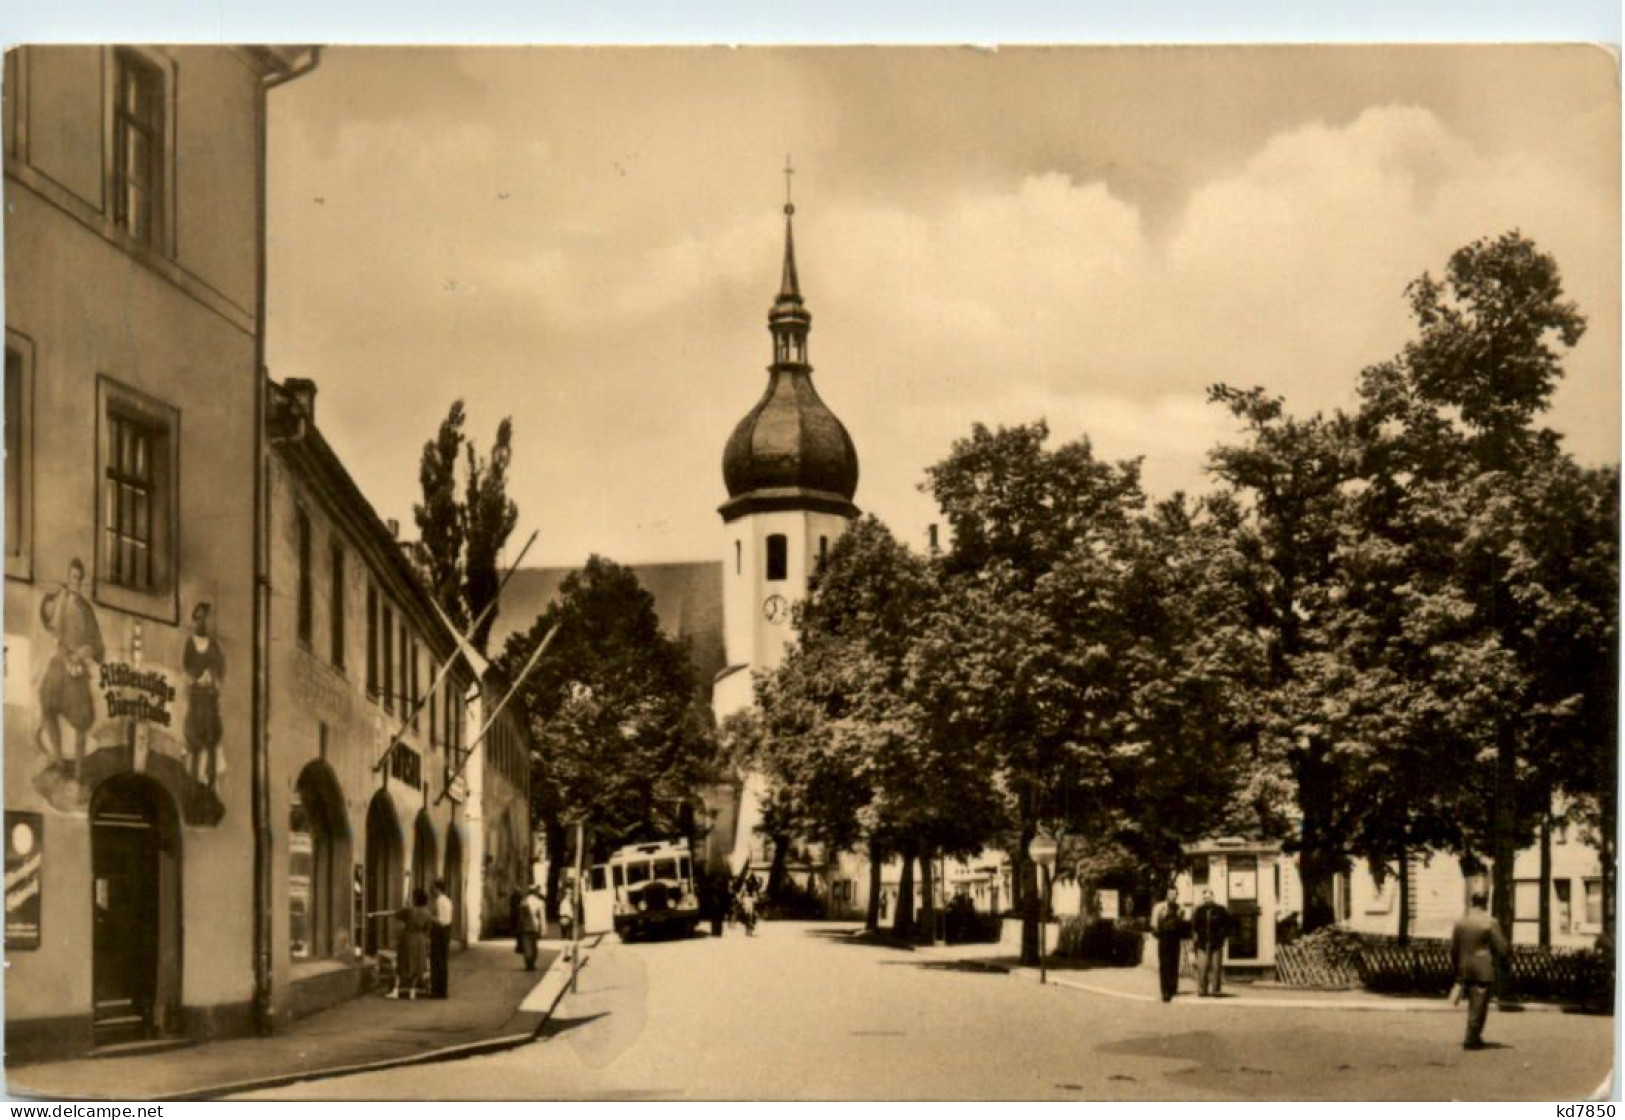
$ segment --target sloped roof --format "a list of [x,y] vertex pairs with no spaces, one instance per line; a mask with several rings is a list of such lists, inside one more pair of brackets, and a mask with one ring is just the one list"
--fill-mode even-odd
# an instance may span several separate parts
[[[661,628],[669,636],[688,643],[697,681],[708,690],[710,682],[726,665],[723,634],[722,591],[722,565],[721,560],[629,565],[641,586],[652,595]],[[504,588],[487,647],[495,655],[500,654],[511,634],[528,629],[559,593],[562,582],[575,568],[549,567],[516,570]]]

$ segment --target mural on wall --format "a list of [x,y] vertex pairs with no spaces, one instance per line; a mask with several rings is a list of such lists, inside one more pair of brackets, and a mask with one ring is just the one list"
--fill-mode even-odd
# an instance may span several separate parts
[[131,620],[126,649],[109,648],[94,606],[83,592],[85,565],[76,557],[70,562],[66,582],[44,593],[38,615],[44,631],[42,645],[52,650],[37,684],[39,724],[34,738],[45,760],[32,781],[37,792],[56,809],[67,812],[86,811],[92,791],[110,776],[134,772],[153,778],[172,792],[186,824],[213,826],[224,817],[219,782],[225,771],[220,749],[223,736],[219,691],[225,668],[224,650],[210,629],[211,605],[199,602],[192,613],[193,631],[180,658],[186,682],[185,723],[177,727],[178,690],[172,669],[146,660],[141,620]]
[[[84,565],[76,556],[70,563],[66,582],[43,596],[39,616],[54,646],[39,684],[39,724],[36,741],[49,759],[46,771],[64,785],[80,786],[89,732],[97,720],[91,685],[93,667],[104,660],[104,645],[94,609],[83,593]],[[72,733],[73,753],[71,763],[66,755],[62,724],[65,720]]]

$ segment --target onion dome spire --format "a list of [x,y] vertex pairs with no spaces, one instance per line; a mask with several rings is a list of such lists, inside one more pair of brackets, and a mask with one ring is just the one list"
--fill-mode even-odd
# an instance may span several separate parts
[[767,318],[774,350],[767,389],[757,404],[737,425],[724,450],[723,472],[730,499],[720,508],[725,522],[748,513],[776,510],[817,510],[854,518],[858,512],[852,501],[859,475],[856,450],[846,429],[819,397],[811,381],[812,368],[807,361],[807,336],[812,322],[800,291],[793,241],[794,204],[788,200],[790,165],[786,162],[787,191],[784,258],[780,288]]
[[795,172],[786,158],[785,248],[780,289],[769,315],[769,325],[773,336],[775,365],[788,364],[807,365],[807,335],[810,329],[811,315],[806,311],[800,290],[794,250],[793,227],[794,205],[790,198],[790,177]]

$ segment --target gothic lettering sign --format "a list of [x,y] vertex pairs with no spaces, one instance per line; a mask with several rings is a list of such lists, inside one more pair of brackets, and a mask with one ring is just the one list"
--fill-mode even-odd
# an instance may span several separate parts
[[421,757],[418,752],[404,743],[397,743],[391,754],[390,765],[390,774],[413,788],[420,788],[422,784],[421,767]]
[[39,948],[41,936],[41,901],[43,845],[43,817],[40,813],[8,811],[4,812],[5,838],[5,888],[6,908],[5,945],[8,950],[30,950]]
[[174,722],[171,708],[176,698],[176,690],[164,673],[119,662],[105,662],[99,668],[99,686],[103,693],[108,719],[127,718],[167,728]]

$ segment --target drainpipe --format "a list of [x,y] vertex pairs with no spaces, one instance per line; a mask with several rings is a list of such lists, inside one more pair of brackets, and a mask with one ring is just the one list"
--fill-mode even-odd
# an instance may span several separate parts
[[253,878],[254,954],[253,1016],[256,1031],[263,1036],[272,1033],[275,1016],[272,989],[272,908],[273,840],[271,828],[268,715],[270,630],[270,573],[269,484],[266,421],[268,378],[265,360],[265,328],[267,297],[268,94],[271,89],[313,71],[320,62],[320,48],[313,47],[300,65],[288,72],[263,78],[256,93],[256,292],[254,352],[254,452],[255,474],[253,505],[253,667],[251,697],[252,756],[251,775],[254,848]]

